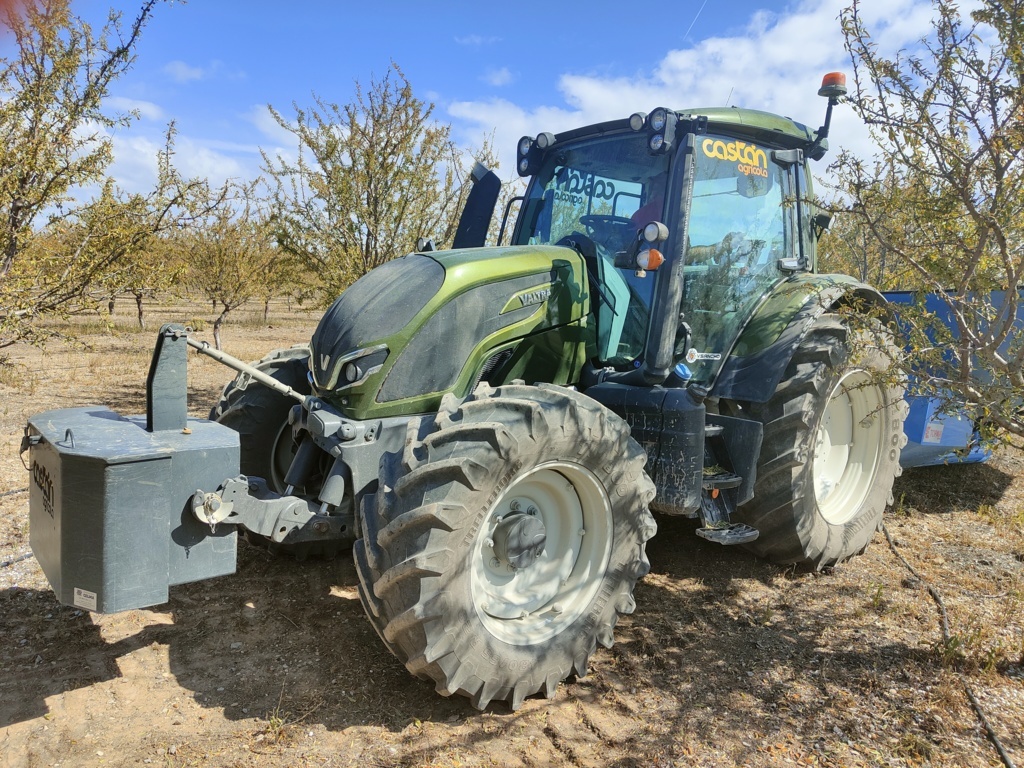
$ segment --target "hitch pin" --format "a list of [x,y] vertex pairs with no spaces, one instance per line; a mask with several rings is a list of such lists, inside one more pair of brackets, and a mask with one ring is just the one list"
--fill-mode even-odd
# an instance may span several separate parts
[[193,496],[193,513],[198,520],[209,525],[212,534],[216,534],[217,525],[229,517],[233,510],[233,502],[226,501],[217,493],[205,493],[201,490],[197,490]]

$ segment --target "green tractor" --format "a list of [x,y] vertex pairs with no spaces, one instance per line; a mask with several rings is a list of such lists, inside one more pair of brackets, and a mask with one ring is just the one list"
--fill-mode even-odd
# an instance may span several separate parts
[[[302,557],[353,547],[361,601],[380,638],[414,675],[432,681],[441,695],[464,694],[480,709],[499,699],[515,708],[535,692],[553,696],[560,680],[584,673],[598,643],[610,647],[617,618],[634,610],[633,586],[650,569],[644,546],[657,530],[651,511],[700,519],[697,535],[717,544],[739,545],[773,561],[821,569],[864,551],[878,526],[899,466],[904,406],[884,327],[884,299],[877,291],[846,276],[816,274],[816,239],[829,221],[813,204],[808,162],[824,156],[832,107],[845,91],[842,75],[827,75],[819,93],[829,99],[825,124],[816,132],[787,118],[739,108],[665,110],[519,141],[518,172],[529,179],[507,246],[482,247],[500,186],[492,173],[479,171],[451,251],[436,251],[428,244],[359,278],[325,313],[308,345],[277,351],[251,367],[212,351],[173,325],[162,330],[151,374],[147,431],[174,434],[169,488],[172,548],[165,585],[227,572],[237,530],[261,544]],[[33,488],[34,549],[46,554],[45,527],[70,516],[52,486],[72,452],[63,422],[51,412],[30,422],[26,440],[46,482]],[[182,341],[239,369],[211,414],[212,424],[180,415]],[[39,558],[59,595],[94,610],[132,608],[144,597],[114,595],[127,568],[112,566],[96,588],[70,584],[69,557],[52,551]],[[227,457],[178,459],[179,430],[191,446],[206,439]],[[107,528],[117,515],[108,482],[98,503]],[[183,567],[173,547],[188,539],[193,563]],[[101,455],[114,438],[98,440]]]

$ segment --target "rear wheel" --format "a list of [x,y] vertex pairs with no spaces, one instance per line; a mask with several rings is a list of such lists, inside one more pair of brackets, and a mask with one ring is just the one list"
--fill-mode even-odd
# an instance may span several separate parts
[[731,516],[760,530],[759,538],[745,546],[758,555],[782,564],[798,563],[821,569],[863,552],[880,524],[885,506],[890,503],[894,478],[900,474],[899,453],[906,440],[902,427],[906,410],[901,382],[890,373],[893,347],[880,326],[853,333],[837,314],[824,314],[815,322],[796,351],[774,395],[767,403],[751,405],[751,413],[765,425],[753,499]]
[[597,642],[610,647],[618,615],[633,611],[634,582],[649,571],[644,545],[657,529],[648,509],[655,488],[643,469],[646,457],[624,422],[592,400],[565,388],[514,384],[492,390],[484,384],[463,403],[448,399],[437,417],[411,421],[404,452],[383,461],[379,492],[363,506],[355,557],[364,607],[383,640],[413,674],[433,681],[439,693],[466,695],[480,710],[497,698],[518,709],[525,697],[541,690],[552,697],[559,682],[571,674],[583,675]]

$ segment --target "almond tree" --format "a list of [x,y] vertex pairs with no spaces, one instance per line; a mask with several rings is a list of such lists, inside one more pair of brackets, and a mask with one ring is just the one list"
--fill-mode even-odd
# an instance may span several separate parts
[[[1010,433],[1024,436],[1024,340],[1020,289],[1024,274],[1024,12],[1024,0],[986,0],[966,18],[951,0],[935,0],[931,32],[915,49],[887,57],[879,51],[860,13],[861,3],[857,0],[842,13],[842,23],[854,69],[854,85],[850,100],[871,131],[879,151],[870,161],[844,151],[835,163],[836,176],[845,180],[842,190],[853,229],[868,239],[867,250],[887,257],[891,274],[920,294],[917,304],[899,309],[900,320],[910,338],[908,363],[919,393],[942,398],[948,410],[968,413],[991,440]],[[938,305],[925,306],[925,293],[938,297]]]
[[[112,11],[106,24],[98,33],[70,12],[70,0],[40,0],[36,3],[3,3],[0,21],[13,39],[14,55],[0,60],[0,348],[21,340],[39,340],[42,336],[35,322],[41,315],[59,313],[81,299],[88,285],[117,258],[91,247],[96,229],[78,230],[86,239],[67,244],[74,259],[69,263],[50,262],[55,278],[35,292],[32,284],[53,254],[33,264],[20,264],[44,223],[64,217],[98,226],[110,224],[115,193],[108,184],[99,199],[82,207],[74,203],[74,194],[91,185],[104,183],[104,172],[113,158],[109,129],[128,125],[133,116],[110,116],[102,106],[111,84],[133,64],[137,41],[158,0],[147,0],[131,23],[123,27],[120,15]],[[54,224],[66,234],[73,228]]]
[[440,246],[452,242],[467,181],[460,153],[450,135],[450,127],[433,121],[433,105],[417,98],[401,70],[395,64],[382,80],[372,80],[367,90],[357,83],[355,101],[341,106],[314,95],[312,107],[303,108],[294,103],[294,122],[272,107],[269,111],[280,126],[294,135],[299,148],[295,160],[263,153],[265,168],[271,180],[276,235],[279,246],[318,276],[321,299],[329,303],[355,279],[384,262],[414,250],[418,237],[432,238]]
[[227,188],[224,203],[210,210],[200,223],[178,238],[182,262],[186,264],[188,285],[221,309],[213,324],[215,347],[221,350],[221,330],[228,314],[257,297],[263,298],[266,285],[281,285],[288,258],[276,247],[271,226],[254,201],[253,185]]

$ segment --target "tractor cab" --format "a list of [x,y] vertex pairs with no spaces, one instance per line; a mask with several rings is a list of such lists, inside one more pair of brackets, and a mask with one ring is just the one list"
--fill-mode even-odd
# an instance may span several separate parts
[[[568,245],[579,251],[588,265],[592,326],[587,353],[593,364],[620,372],[643,371],[645,382],[711,385],[751,315],[777,284],[795,272],[813,270],[814,245],[807,222],[812,210],[803,154],[816,138],[805,126],[774,115],[741,109],[708,109],[677,113],[662,109],[556,136],[545,134],[520,140],[518,171],[531,178],[511,240],[515,245]],[[665,225],[659,229],[644,230],[654,222]]]

